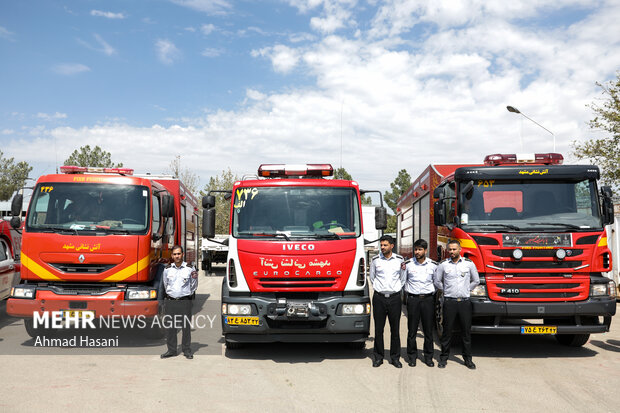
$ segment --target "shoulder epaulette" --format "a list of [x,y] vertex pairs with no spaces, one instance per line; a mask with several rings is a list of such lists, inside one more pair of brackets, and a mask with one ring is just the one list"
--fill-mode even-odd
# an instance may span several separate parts
[[431,259],[430,262],[435,265],[439,265],[437,264],[439,263]]
[[472,260],[466,257],[464,257],[462,258],[466,261],[473,262]]
[[413,259],[408,259],[403,263],[407,264],[413,261],[411,260]]
[[450,261],[450,258],[447,258],[443,260],[442,259],[441,263]]
[[396,258],[399,258],[404,260],[404,259],[401,255],[395,254],[394,254]]
[[171,268],[172,267],[172,263],[170,263],[166,265],[165,268],[166,269]]
[[381,256],[377,254],[378,255],[376,255],[371,259],[373,260],[377,259]]

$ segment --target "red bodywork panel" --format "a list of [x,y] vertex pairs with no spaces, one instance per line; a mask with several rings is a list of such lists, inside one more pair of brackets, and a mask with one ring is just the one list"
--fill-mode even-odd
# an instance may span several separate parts
[[258,292],[291,291],[343,291],[353,268],[356,248],[356,239],[346,239],[344,240],[293,242],[284,243],[280,242],[245,240],[238,240],[237,244],[240,263],[251,291]]

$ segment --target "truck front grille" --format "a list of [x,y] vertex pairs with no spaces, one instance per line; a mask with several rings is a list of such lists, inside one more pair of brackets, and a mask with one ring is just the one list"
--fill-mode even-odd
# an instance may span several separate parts
[[495,266],[504,269],[569,269],[578,267],[582,265],[582,261],[567,261],[562,261],[494,261],[493,264]]
[[295,278],[289,277],[285,278],[281,277],[271,277],[267,278],[259,278],[259,284],[261,287],[270,289],[277,288],[298,289],[307,288],[320,288],[331,287],[336,284],[336,278],[332,277],[312,277],[308,278],[296,277]]
[[556,283],[551,280],[526,282],[522,279],[507,279],[499,281],[491,280],[487,278],[486,282],[489,298],[496,301],[551,301],[576,301],[588,299],[589,293],[589,279],[582,279],[568,280],[558,279]]
[[97,274],[102,273],[114,267],[114,264],[85,264],[63,263],[49,263],[51,266],[64,273],[75,274],[73,273],[88,274]]

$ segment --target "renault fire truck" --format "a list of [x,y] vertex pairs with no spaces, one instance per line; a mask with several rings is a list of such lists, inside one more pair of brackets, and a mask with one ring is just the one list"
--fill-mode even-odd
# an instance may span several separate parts
[[[234,183],[230,199],[230,233],[226,276],[223,281],[221,317],[223,334],[228,348],[234,348],[245,342],[349,342],[361,348],[369,334],[370,316],[370,299],[367,281],[360,194],[358,183],[354,181],[329,179],[334,173],[330,164],[291,165],[285,164],[259,166],[258,175]],[[203,197],[203,237],[210,238],[214,236],[215,220],[214,195]],[[376,208],[376,229],[384,229],[386,225],[385,209],[382,205]]]
[[[429,253],[433,259],[446,258],[446,245],[449,239],[458,239],[462,247],[462,255],[474,261],[482,282],[471,294],[473,313],[472,333],[553,334],[560,343],[579,347],[586,343],[590,334],[609,331],[611,320],[616,310],[616,285],[605,275],[612,269],[612,259],[604,227],[614,220],[611,188],[604,186],[598,189],[599,167],[590,165],[563,165],[563,155],[553,153],[524,155],[498,154],[486,156],[483,165],[430,165],[398,202],[398,244],[406,255],[415,238],[429,236],[431,247]],[[442,310],[440,298],[437,302],[437,327],[441,329]],[[437,200],[433,205],[430,194]],[[444,176],[436,174],[440,169]]]
[[[24,318],[27,332],[33,337],[39,335],[33,325],[33,314],[62,311],[63,316],[79,317],[87,313],[93,317],[128,316],[142,316],[151,318],[162,314],[163,285],[161,281],[164,266],[169,262],[172,245],[179,244],[185,248],[187,262],[195,262],[197,255],[196,233],[198,224],[197,205],[194,197],[180,181],[169,176],[133,176],[133,169],[61,166],[61,174],[42,175],[36,182],[23,227],[21,257],[21,283],[14,287],[7,304],[7,314]],[[16,216],[12,220],[12,226],[21,227],[20,218]],[[148,332],[157,334],[162,332],[156,328]],[[13,203],[21,205],[21,197]]]

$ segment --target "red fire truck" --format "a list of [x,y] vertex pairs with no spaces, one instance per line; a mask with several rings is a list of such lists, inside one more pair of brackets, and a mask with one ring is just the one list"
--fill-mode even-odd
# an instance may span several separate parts
[[[161,313],[163,285],[161,281],[164,266],[170,258],[170,248],[177,243],[186,248],[186,261],[195,263],[197,255],[196,231],[198,220],[196,200],[180,181],[171,177],[133,176],[133,170],[125,168],[102,168],[63,166],[60,174],[43,175],[39,178],[33,192],[23,227],[21,258],[21,283],[13,288],[7,304],[7,314],[25,319],[26,330],[32,337],[38,334],[33,327],[33,313],[59,311],[73,316],[88,313],[94,317],[119,316],[138,316],[153,317]],[[11,224],[17,228],[21,223],[19,217],[14,217]],[[21,205],[21,195],[17,195],[14,204]]]
[[[333,166],[326,164],[292,165],[271,165],[259,166],[258,175],[234,183],[230,207],[230,233],[226,276],[223,281],[221,318],[223,334],[228,348],[234,348],[245,342],[350,342],[362,348],[369,333],[370,317],[370,299],[367,281],[360,197],[360,189],[355,181],[327,179],[333,174]],[[214,195],[203,197],[203,238],[214,237],[215,220]],[[376,208],[376,227],[383,230],[386,225],[385,209],[382,205]]]
[[[616,291],[614,282],[604,275],[612,269],[612,259],[604,227],[614,220],[611,188],[603,186],[598,191],[599,168],[591,165],[563,165],[563,158],[559,153],[525,155],[499,154],[487,156],[483,165],[430,165],[398,202],[398,244],[403,255],[411,256],[411,246],[414,239],[428,237],[431,258],[444,259],[447,240],[458,239],[463,249],[461,254],[475,262],[481,277],[481,284],[472,292],[473,318],[472,333],[551,334],[562,344],[580,346],[586,343],[590,334],[609,331],[611,320],[616,310]],[[438,329],[441,329],[441,302],[439,298],[437,308]],[[437,200],[433,205],[430,194]]]

